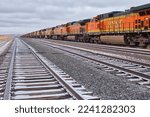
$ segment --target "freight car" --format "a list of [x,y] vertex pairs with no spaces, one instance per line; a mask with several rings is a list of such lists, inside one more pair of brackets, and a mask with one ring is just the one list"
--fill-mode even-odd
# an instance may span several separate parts
[[66,40],[80,41],[84,42],[99,43],[110,44],[127,45],[145,47],[150,45],[150,4],[145,4],[147,5],[136,6],[138,7],[132,7],[128,10],[124,11],[115,11],[103,14],[98,15],[94,17],[91,19],[87,19],[68,23],[54,27],[45,29],[27,34],[23,35],[23,37],[40,38],[46,38]]

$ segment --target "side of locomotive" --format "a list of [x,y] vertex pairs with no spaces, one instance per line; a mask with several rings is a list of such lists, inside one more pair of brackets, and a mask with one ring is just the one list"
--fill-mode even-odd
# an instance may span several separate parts
[[88,28],[87,27],[87,31],[88,37],[89,37],[91,42],[101,43],[112,44],[127,45],[146,46],[149,44],[150,44],[150,4],[132,8],[131,9],[124,12],[117,11],[99,15],[93,18],[90,22],[86,24]]
[[145,47],[150,44],[150,4],[145,4],[147,5],[142,5],[137,7],[133,7],[128,10],[124,11],[115,11],[103,14],[98,15],[94,17],[91,19],[87,19],[68,23],[61,25],[59,25],[55,27],[44,29],[37,31],[24,35],[26,37],[42,38],[55,39],[78,41],[96,43],[112,44],[125,45],[131,45]]

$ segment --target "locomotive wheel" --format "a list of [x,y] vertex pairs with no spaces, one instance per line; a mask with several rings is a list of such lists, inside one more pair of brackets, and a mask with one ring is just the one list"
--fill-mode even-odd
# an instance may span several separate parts
[[146,47],[145,40],[147,38],[141,37],[137,40],[139,40],[139,47]]
[[149,49],[150,49],[150,44],[148,44],[146,48]]

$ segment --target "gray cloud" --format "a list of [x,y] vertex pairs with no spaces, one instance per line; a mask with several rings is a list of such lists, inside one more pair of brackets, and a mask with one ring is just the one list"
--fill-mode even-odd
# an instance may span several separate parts
[[85,18],[91,18],[94,16],[99,14],[117,10],[123,10],[128,9],[133,6],[136,6],[144,4],[149,3],[149,0],[121,0],[123,1],[111,0],[106,1],[98,0],[0,0],[0,34],[7,33],[25,33],[40,29],[49,27],[68,22],[78,20]]

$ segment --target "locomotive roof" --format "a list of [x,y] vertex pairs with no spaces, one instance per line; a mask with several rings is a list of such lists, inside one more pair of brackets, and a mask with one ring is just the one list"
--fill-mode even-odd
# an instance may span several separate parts
[[150,3],[148,4],[147,4],[135,7],[131,7],[130,10],[132,12],[133,12],[146,9],[150,9]]
[[40,29],[42,30],[38,30],[41,31],[46,31],[46,29]]
[[68,22],[67,25],[71,25],[77,22],[75,21],[71,22]]
[[77,23],[79,23],[82,25],[86,25],[84,24],[90,21],[90,19],[83,19],[85,20],[81,20]]
[[99,20],[111,17],[112,17],[116,14],[124,12],[122,11],[113,11],[108,13],[97,15],[97,17]]
[[129,11],[131,10],[127,10],[123,11],[119,13],[114,14],[114,16],[117,16],[126,15],[132,12]]

